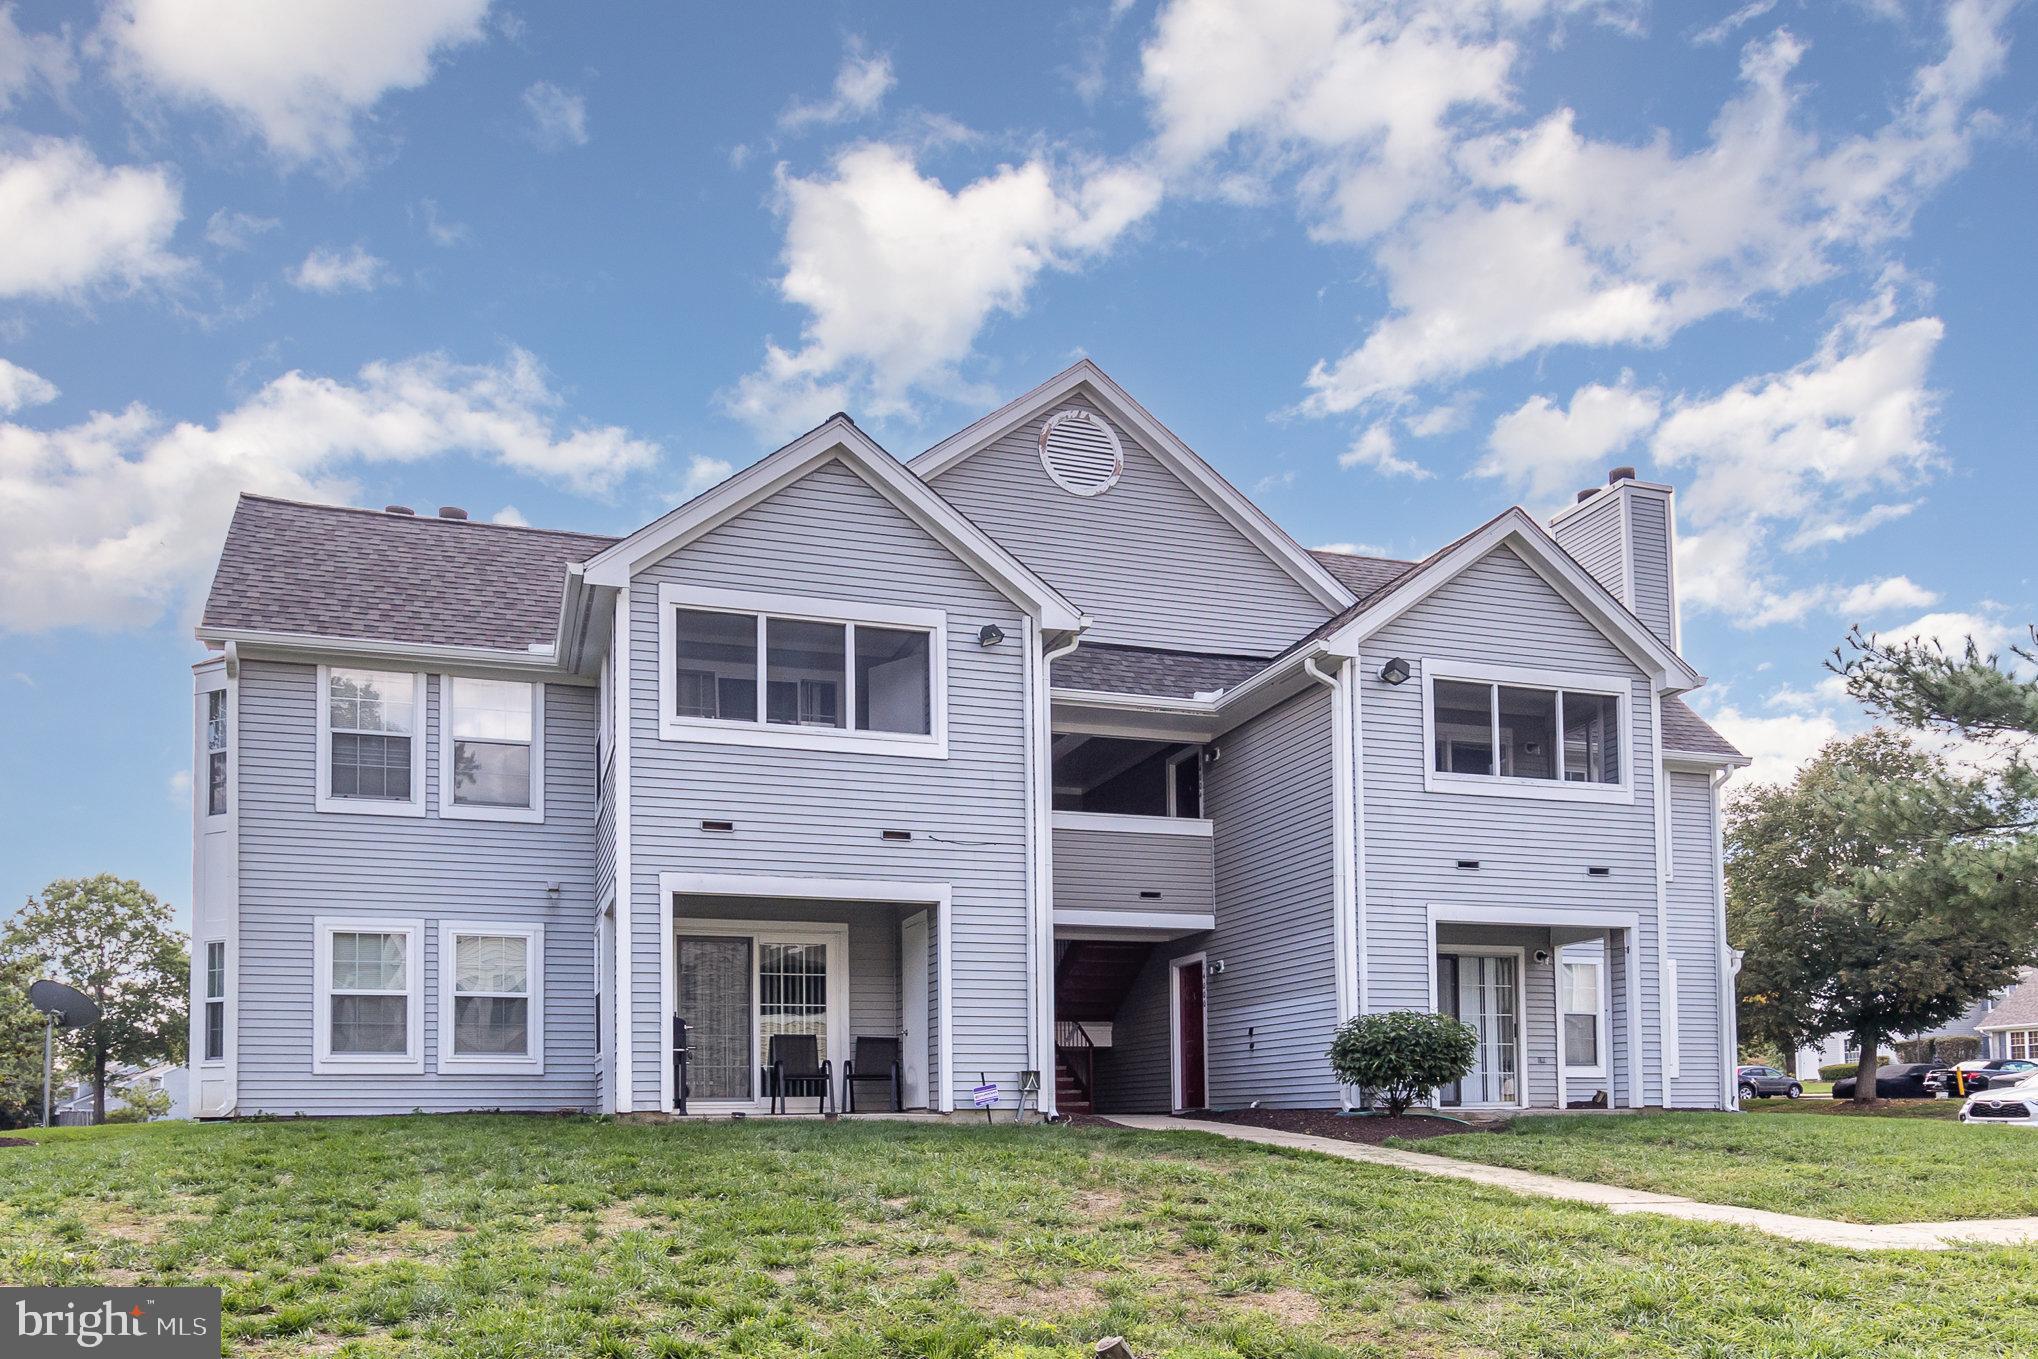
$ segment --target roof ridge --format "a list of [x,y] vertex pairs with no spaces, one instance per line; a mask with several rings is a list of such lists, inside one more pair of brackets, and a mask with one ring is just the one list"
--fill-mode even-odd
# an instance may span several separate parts
[[246,491],[239,492],[239,499],[331,512],[371,516],[379,519],[483,528],[487,529],[601,540],[610,542],[621,541],[617,535],[523,524],[509,524],[491,520],[451,519],[436,515],[417,514],[401,515],[362,506],[343,505],[303,500]]
[[1350,560],[1388,563],[1400,565],[1413,565],[1421,559],[1404,559],[1381,555],[1376,555],[1322,548],[1305,548],[1312,556],[1331,557]]

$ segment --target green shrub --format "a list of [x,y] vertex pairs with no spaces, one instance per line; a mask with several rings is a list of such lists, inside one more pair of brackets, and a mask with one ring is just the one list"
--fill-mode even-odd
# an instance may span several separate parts
[[1389,1113],[1397,1116],[1441,1086],[1462,1078],[1473,1068],[1479,1039],[1473,1027],[1444,1015],[1404,1010],[1355,1017],[1338,1028],[1326,1056],[1338,1080],[1386,1103]]
[[[1823,1081],[1832,1081],[1852,1077],[1857,1074],[1858,1062],[1841,1062],[1821,1065],[1818,1069],[1818,1078]],[[1887,1054],[1880,1054],[1878,1066],[1886,1066],[1894,1064],[1897,1059]]]

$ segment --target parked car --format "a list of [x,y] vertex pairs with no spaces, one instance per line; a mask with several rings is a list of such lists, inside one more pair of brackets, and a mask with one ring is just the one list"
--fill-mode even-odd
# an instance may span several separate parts
[[2038,1074],[2038,1062],[2024,1059],[1994,1059],[1985,1063],[1980,1071],[1969,1074],[1965,1080],[1969,1093],[1979,1090],[1999,1089],[2018,1084],[2033,1074]]
[[1736,1068],[1739,1097],[1743,1100],[1760,1097],[1765,1098],[1780,1094],[1790,1099],[1797,1099],[1803,1094],[1802,1086],[1793,1078],[1776,1068],[1762,1065],[1744,1065]]
[[[1928,1086],[1927,1077],[1934,1072],[1951,1071],[1944,1062],[1898,1064],[1883,1067],[1877,1072],[1876,1097],[1888,1099],[1917,1099],[1934,1097],[1937,1092]],[[1834,1082],[1831,1093],[1834,1099],[1852,1099],[1856,1088],[1856,1078],[1850,1076]]]
[[[1940,1094],[1969,1093],[1976,1087],[1970,1083],[1991,1063],[1984,1059],[1974,1059],[1960,1062],[1945,1071],[1936,1071],[1928,1074],[1927,1087]],[[1967,1091],[1962,1091],[1954,1079],[1956,1072],[1969,1083]]]
[[1961,1110],[1960,1121],[1965,1124],[1989,1124],[2003,1126],[2038,1127],[2038,1075],[2028,1075],[2017,1083],[1991,1089],[1969,1096]]

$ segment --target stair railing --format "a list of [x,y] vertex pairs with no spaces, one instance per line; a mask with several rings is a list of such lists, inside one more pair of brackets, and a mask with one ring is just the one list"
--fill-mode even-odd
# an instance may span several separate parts
[[1057,1055],[1067,1067],[1085,1102],[1094,1105],[1094,1065],[1096,1045],[1080,1021],[1068,1020],[1056,1020],[1056,1041]]

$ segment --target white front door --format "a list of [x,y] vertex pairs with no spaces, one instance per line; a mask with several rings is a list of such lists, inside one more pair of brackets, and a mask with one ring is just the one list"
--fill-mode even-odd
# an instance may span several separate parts
[[928,924],[925,912],[908,917],[901,926],[901,1019],[900,1030],[902,1079],[901,1103],[904,1108],[928,1108],[928,1072],[930,1065],[928,978]]
[[1515,1105],[1520,1103],[1520,960],[1518,955],[1461,953],[1458,957],[1458,1017],[1478,1031],[1479,1043],[1474,1068],[1461,1082],[1463,1105]]

